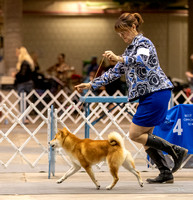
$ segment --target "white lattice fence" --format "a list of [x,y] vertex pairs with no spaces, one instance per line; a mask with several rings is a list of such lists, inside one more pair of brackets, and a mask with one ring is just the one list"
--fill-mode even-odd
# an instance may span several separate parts
[[[41,94],[34,90],[30,94],[22,96],[18,96],[17,92],[13,90],[8,92],[0,91],[1,100],[0,109],[0,147],[1,149],[0,154],[7,153],[7,147],[12,148],[11,153],[6,160],[0,160],[1,165],[7,167],[12,162],[16,156],[20,155],[24,161],[26,161],[31,167],[35,167],[48,152],[47,137],[42,139],[40,135],[41,131],[47,132],[49,120],[47,117],[47,112],[51,105],[54,105],[56,111],[57,125],[62,127],[70,124],[74,124],[72,132],[75,134],[79,134],[84,128],[86,122],[90,127],[91,137],[94,139],[105,139],[110,130],[115,130],[122,134],[129,147],[134,149],[133,154],[134,158],[140,157],[146,159],[146,155],[142,150],[142,148],[135,145],[129,138],[128,128],[132,118],[132,116],[135,112],[135,104],[126,103],[123,107],[117,106],[112,112],[108,112],[110,108],[110,103],[90,103],[90,112],[89,116],[85,117],[84,107],[80,101],[79,102],[80,94],[75,90],[69,97],[62,89],[58,94],[54,95],[48,90]],[[192,104],[193,93],[189,98],[183,91],[181,91],[173,97],[173,104],[176,105],[182,102]],[[18,127],[24,131],[23,139],[19,145],[15,138],[15,131]],[[29,156],[29,144],[31,144],[33,150],[37,150],[32,160]],[[63,151],[58,151],[59,155],[69,164],[67,156],[65,155]],[[105,115],[96,126],[91,123],[103,115]],[[33,126],[27,125],[23,123],[23,118],[27,118]],[[20,105],[24,103],[27,107],[20,113]],[[109,96],[104,90],[99,96]],[[113,96],[123,96],[118,90]],[[93,92],[90,92],[86,95],[94,96]],[[5,142],[8,146],[4,145]],[[130,114],[127,114],[129,110]]]
[[[47,137],[43,145],[42,140],[38,139],[38,135],[41,129],[48,126],[48,122],[47,118],[43,116],[33,104],[30,104],[26,110],[20,115],[15,115],[9,107],[5,104],[4,104],[0,106],[0,112],[13,122],[12,124],[10,123],[6,126],[1,126],[0,133],[0,147],[1,151],[0,164],[6,168],[9,166],[9,165],[16,157],[18,155],[28,164],[32,167],[35,167],[37,164],[46,153],[46,156],[48,151],[47,144]],[[23,118],[30,113],[33,108],[36,112],[37,112],[41,119],[39,123],[38,122],[34,128],[26,126],[23,122]],[[22,136],[20,133],[20,137],[17,137],[18,131],[18,129],[22,131]],[[34,157],[35,154],[35,159]]]
[[[12,113],[14,113],[14,115],[18,116],[20,115],[19,104],[20,100],[21,102],[20,96],[15,92],[17,91],[12,90],[8,92],[6,92],[0,91],[0,95],[1,99],[0,105],[4,105],[3,104],[7,105],[7,106]],[[15,121],[14,120],[8,113],[7,111],[4,111],[3,115],[0,118],[0,123],[4,121],[5,120],[9,120],[11,122]]]
[[174,105],[185,104],[193,104],[193,93],[188,97],[184,91],[182,90],[175,95],[173,95],[173,103]]
[[[54,96],[49,90],[47,90],[43,93],[39,94],[36,90],[32,90],[26,97],[25,95],[23,100],[21,96],[18,96],[17,92],[13,90],[6,92],[0,91],[1,103],[1,105],[6,104],[9,109],[17,116],[21,115],[20,114],[20,108],[19,104],[25,103],[23,104],[28,105],[32,102],[38,110],[44,115],[48,114],[47,113],[48,107],[49,109],[52,104],[56,108],[59,115],[63,115],[62,114],[68,107],[68,106],[72,104],[73,101],[79,107],[73,108],[69,111],[68,115],[65,116],[65,120],[69,119],[72,122],[77,124],[81,121],[81,117],[79,116],[75,118],[74,117],[74,113],[77,112],[77,108],[79,110],[81,106],[81,102],[79,102],[79,100],[80,94],[76,91],[75,91],[69,96],[62,90]],[[193,98],[193,93],[191,96],[187,97],[184,91],[181,91],[175,95],[173,95],[173,105],[184,104],[192,104]],[[32,112],[28,113],[27,117],[30,121],[31,123],[35,123],[41,118],[32,108]],[[6,119],[13,123],[13,118],[5,113],[4,114],[0,119],[0,123],[4,121]],[[120,117],[119,122],[121,122],[123,118],[127,118],[129,121],[129,119],[123,112],[123,116]],[[112,111],[114,113],[119,112],[122,108],[118,107]],[[98,96],[108,96],[108,95],[105,90]],[[95,116],[98,117],[104,111],[102,110],[101,110],[97,112]],[[124,96],[118,91],[113,95],[116,96]],[[101,120],[102,123],[106,123],[107,118],[105,118]],[[90,92],[86,95],[92,96],[96,96],[91,92]],[[95,106],[94,102],[91,106],[91,110],[93,110]],[[105,107],[109,107],[109,103],[104,103]]]
[[[24,105],[28,105],[32,102],[38,110],[40,112],[44,115],[48,114],[47,113],[48,107],[49,109],[52,104],[56,108],[59,115],[60,116],[68,107],[68,106],[72,104],[73,101],[79,107],[73,108],[69,111],[68,115],[65,116],[65,120],[69,119],[72,122],[77,124],[77,123],[81,122],[81,117],[79,116],[75,118],[74,119],[74,114],[79,110],[81,106],[81,102],[79,102],[79,100],[80,94],[76,91],[75,91],[69,96],[62,90],[54,96],[49,90],[47,90],[43,93],[39,93],[38,91],[34,90],[32,90],[26,97],[24,94],[24,98],[23,100],[21,96],[18,96],[17,92],[13,90],[12,90],[8,92],[2,91],[0,91],[1,102],[1,105],[6,104],[9,109],[10,110],[17,116],[19,116],[21,112],[20,109],[20,104],[24,103]],[[184,104],[192,104],[193,102],[193,94],[191,94],[188,98],[184,91],[180,91],[180,92],[174,95],[173,96],[173,105]],[[36,123],[41,117],[32,109],[32,110],[29,114],[28,112],[26,117],[30,120],[31,123]],[[0,117],[0,123],[5,121],[5,119],[6,119],[12,123],[13,123],[14,119],[9,115],[6,113]],[[122,108],[118,107],[112,111],[114,113],[119,112]],[[98,96],[108,96],[108,95],[105,90]],[[129,120],[127,117],[123,112],[123,116],[120,117],[119,122],[119,124],[122,120],[122,118],[126,118]],[[98,117],[104,111],[102,110],[101,110],[97,112],[95,116]],[[113,95],[116,96],[124,96],[118,91]],[[90,92],[86,95],[92,96],[96,96],[91,92]],[[105,124],[107,119],[105,118],[100,121]],[[91,110],[93,110],[95,106],[94,102],[91,106]],[[104,103],[105,107],[109,107],[109,103]]]

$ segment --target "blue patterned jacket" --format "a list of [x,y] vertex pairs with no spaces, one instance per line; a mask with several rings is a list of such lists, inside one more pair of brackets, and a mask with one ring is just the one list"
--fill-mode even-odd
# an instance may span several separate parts
[[135,37],[130,45],[126,49],[122,56],[124,60],[124,63],[119,62],[112,68],[99,77],[95,78],[91,83],[91,90],[95,90],[102,86],[107,84],[121,77],[122,74],[125,74],[127,87],[128,87],[128,97],[129,101],[137,99],[141,96],[157,91],[165,89],[172,89],[173,85],[162,70],[160,66],[157,54],[155,47],[152,42],[141,34],[140,34]]

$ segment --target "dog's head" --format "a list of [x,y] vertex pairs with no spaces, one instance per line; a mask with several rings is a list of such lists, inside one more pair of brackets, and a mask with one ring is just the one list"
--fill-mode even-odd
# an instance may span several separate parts
[[58,131],[55,136],[49,143],[52,148],[58,148],[62,147],[63,144],[65,140],[69,133],[69,132],[66,128],[62,129],[64,130],[58,129]]

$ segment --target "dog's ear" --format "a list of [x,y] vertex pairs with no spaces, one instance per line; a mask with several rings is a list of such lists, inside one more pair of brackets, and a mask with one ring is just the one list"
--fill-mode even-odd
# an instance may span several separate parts
[[65,127],[64,126],[63,131],[67,131],[67,128]]
[[58,129],[58,131],[60,134],[63,130],[62,129]]
[[62,129],[58,129],[58,134],[63,135],[63,130]]
[[65,127],[64,126],[63,130],[62,130],[65,135],[68,135],[69,134],[69,130]]

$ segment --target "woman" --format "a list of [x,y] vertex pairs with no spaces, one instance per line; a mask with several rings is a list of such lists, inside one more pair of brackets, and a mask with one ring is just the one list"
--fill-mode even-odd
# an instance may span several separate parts
[[70,69],[70,66],[66,64],[65,59],[65,54],[61,53],[58,56],[58,62],[54,65],[48,68],[47,71],[49,74],[54,76],[60,80],[61,81],[65,83],[66,83],[68,77],[68,73]]
[[[34,63],[26,48],[25,47],[21,47],[16,49],[16,56],[18,57],[18,61],[16,67],[17,73],[16,71],[15,80],[14,86],[15,85],[19,95],[22,93],[26,93],[27,95],[31,92],[34,87],[33,76],[34,67]],[[23,122],[26,124],[30,123],[29,122],[29,120],[24,117]],[[22,108],[21,111],[22,112],[23,112]]]
[[33,80],[34,63],[26,48],[25,47],[21,47],[16,49],[16,56],[18,57],[18,61],[16,67],[17,72],[15,76],[15,84],[17,88],[19,94],[22,92],[27,92],[25,93],[29,94],[33,88],[33,84],[34,85],[32,78]]
[[[79,91],[90,88],[94,90],[115,80],[120,78],[121,74],[125,74],[127,86],[128,86],[128,93],[129,101],[139,99],[139,105],[131,123],[129,130],[131,140],[142,144],[147,152],[159,169],[160,173],[155,179],[147,179],[147,182],[152,183],[173,183],[173,173],[179,169],[182,163],[183,158],[187,154],[188,150],[170,143],[159,137],[152,134],[154,127],[164,121],[166,114],[173,86],[172,84],[160,67],[155,47],[152,42],[141,34],[139,29],[141,24],[143,23],[143,19],[139,13],[123,13],[118,19],[115,24],[115,30],[128,46],[122,56],[117,56],[111,51],[105,51],[103,55],[110,60],[116,61],[117,63],[113,69],[110,69],[101,76],[88,83],[77,85],[76,88]],[[174,166],[172,170],[168,167],[162,151],[164,151],[171,155],[174,161]]]
[[50,77],[51,85],[51,91],[55,94],[61,90],[62,89],[69,91],[70,85],[70,81],[72,73],[74,73],[74,68],[72,71],[71,68],[65,61],[65,57],[66,57],[64,53],[60,53],[57,58],[58,60],[58,62],[52,66],[47,69],[48,77]]

